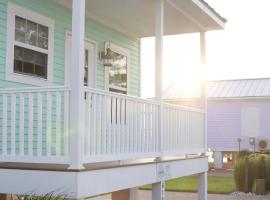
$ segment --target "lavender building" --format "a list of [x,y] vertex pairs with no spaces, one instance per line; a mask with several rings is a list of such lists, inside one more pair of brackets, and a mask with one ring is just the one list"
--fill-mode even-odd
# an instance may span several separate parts
[[[212,81],[208,82],[208,103],[207,116],[208,123],[207,127],[208,131],[208,147],[214,151],[215,164],[216,168],[221,168],[225,154],[230,155],[240,150],[238,149],[246,149],[252,151],[269,151],[270,147],[270,79],[242,79],[240,80],[232,80]],[[175,84],[173,84],[164,92],[164,98],[169,102],[183,105],[199,107],[201,106],[199,99],[200,95],[199,88],[187,89],[182,88]]]

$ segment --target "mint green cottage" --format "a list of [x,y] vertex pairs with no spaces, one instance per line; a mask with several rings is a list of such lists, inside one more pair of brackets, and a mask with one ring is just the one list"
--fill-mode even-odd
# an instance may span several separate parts
[[[68,198],[79,199],[112,192],[112,199],[118,199],[119,195],[127,199],[138,199],[138,186],[146,184],[153,184],[153,200],[164,200],[164,181],[183,176],[199,174],[198,199],[207,199],[207,173],[208,167],[206,154],[207,148],[207,134],[205,130],[205,111],[199,109],[162,103],[163,36],[167,35],[200,32],[201,59],[203,67],[205,63],[205,35],[207,31],[223,29],[226,21],[215,10],[202,0],[29,0],[0,0],[0,181],[0,194],[25,194],[32,192],[42,195],[56,190],[67,193]],[[141,83],[140,78],[140,37],[156,37],[155,58],[156,100],[147,100],[140,98]],[[206,97],[202,95],[203,102]]]

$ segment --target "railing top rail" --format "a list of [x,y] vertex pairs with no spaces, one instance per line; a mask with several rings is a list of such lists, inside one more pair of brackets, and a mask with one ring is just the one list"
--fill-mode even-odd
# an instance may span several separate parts
[[89,87],[85,87],[85,91],[88,92],[92,92],[98,94],[105,95],[113,97],[123,98],[129,100],[134,101],[151,104],[160,105],[167,106],[165,107],[170,107],[176,109],[187,111],[202,113],[204,113],[204,110],[197,108],[196,108],[185,106],[178,105],[174,104],[166,103],[159,101],[151,99],[143,99],[139,97],[128,95],[111,92],[110,92],[103,90]]
[[169,107],[171,108],[183,110],[188,111],[201,113],[205,113],[206,112],[202,109],[197,108],[193,107],[186,106],[174,104],[166,103],[163,102],[163,106]]
[[139,97],[128,95],[122,94],[111,92],[106,91],[99,89],[87,87],[85,87],[85,91],[88,92],[92,92],[94,93],[108,96],[121,98],[129,100],[134,101],[151,104],[154,104],[159,105],[160,103],[159,101],[143,99]]
[[41,92],[53,92],[64,91],[68,91],[70,90],[69,87],[65,86],[51,86],[49,87],[29,87],[13,88],[0,88],[0,94],[9,94],[20,93],[24,93]]

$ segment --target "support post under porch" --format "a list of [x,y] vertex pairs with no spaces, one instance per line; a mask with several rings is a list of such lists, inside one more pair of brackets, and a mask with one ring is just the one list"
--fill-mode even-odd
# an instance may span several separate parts
[[0,194],[0,200],[8,200],[8,195],[6,194]]
[[70,144],[70,154],[71,162],[70,169],[82,169],[83,167],[82,159],[83,153],[83,147],[84,121],[84,84],[83,80],[84,76],[84,49],[85,27],[85,0],[73,0],[72,3],[72,61],[70,83],[71,88],[70,95],[70,126],[69,130]]
[[152,186],[152,200],[165,200],[165,182],[163,181],[159,181],[161,182],[153,183]]
[[200,173],[199,176],[198,192],[198,200],[206,200],[208,199],[207,194],[207,172],[203,172],[205,173]]
[[139,200],[138,193],[138,188],[132,188],[123,190],[120,191],[112,192],[112,200]]

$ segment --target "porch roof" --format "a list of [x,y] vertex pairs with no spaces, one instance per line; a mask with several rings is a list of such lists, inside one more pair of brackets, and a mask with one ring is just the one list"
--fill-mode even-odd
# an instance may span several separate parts
[[[155,0],[86,0],[86,15],[91,18],[125,34],[138,38],[153,36],[155,35],[155,13],[156,9],[155,4]],[[211,7],[203,0],[165,0],[164,11],[164,35],[171,35],[207,31],[223,29],[226,22],[226,19],[222,17]],[[72,0],[53,0],[56,2],[67,7],[71,7]]]

